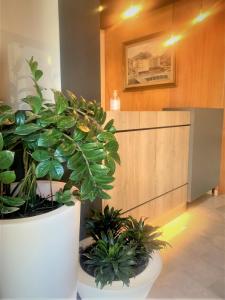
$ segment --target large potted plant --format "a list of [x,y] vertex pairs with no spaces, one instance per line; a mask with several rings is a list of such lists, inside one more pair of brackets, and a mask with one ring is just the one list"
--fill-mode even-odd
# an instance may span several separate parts
[[[36,94],[27,96],[23,101],[30,105],[30,110],[24,111],[15,111],[8,105],[0,104],[0,298],[62,298],[73,297],[76,293],[76,286],[79,240],[80,202],[86,200],[93,201],[97,198],[106,199],[111,198],[105,191],[112,188],[113,176],[115,169],[115,161],[119,162],[118,149],[118,144],[114,136],[115,130],[112,119],[104,126],[106,114],[99,105],[92,101],[87,102],[82,98],[78,98],[71,92],[54,91],[55,104],[46,102],[43,95],[43,90],[38,83],[43,74],[35,60],[32,58],[28,61]],[[19,173],[15,172],[18,164],[22,166]]]
[[117,210],[106,206],[103,213],[97,211],[93,211],[93,216],[87,220],[86,225],[89,233],[91,237],[81,241],[80,260],[78,279],[78,292],[82,299],[88,299],[93,297],[97,299],[101,298],[106,299],[126,299],[130,298],[141,299],[146,298],[154,282],[157,278],[162,268],[162,262],[159,254],[159,250],[167,246],[167,242],[157,239],[161,234],[156,227],[145,224],[145,220],[141,219],[139,221],[130,216],[124,218],[121,214],[121,210]]

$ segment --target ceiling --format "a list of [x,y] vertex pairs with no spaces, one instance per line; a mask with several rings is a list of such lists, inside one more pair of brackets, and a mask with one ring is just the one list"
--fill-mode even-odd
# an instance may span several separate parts
[[128,8],[131,4],[141,4],[144,9],[144,13],[145,12],[160,8],[161,7],[172,3],[176,0],[123,0],[100,0],[100,2],[104,9],[101,13],[101,29],[105,29],[112,26],[117,23],[118,20],[122,12]]

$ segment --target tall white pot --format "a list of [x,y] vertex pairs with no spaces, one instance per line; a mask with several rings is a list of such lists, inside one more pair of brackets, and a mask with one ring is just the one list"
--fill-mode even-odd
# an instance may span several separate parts
[[[77,273],[78,265],[80,213],[80,204],[77,200],[74,206],[63,206],[53,211],[38,216],[21,219],[7,220],[0,220],[0,298],[72,298],[76,293]],[[38,184],[39,193],[43,195],[50,195],[50,190],[48,182],[41,180]],[[53,182],[53,192],[57,191],[65,183]]]

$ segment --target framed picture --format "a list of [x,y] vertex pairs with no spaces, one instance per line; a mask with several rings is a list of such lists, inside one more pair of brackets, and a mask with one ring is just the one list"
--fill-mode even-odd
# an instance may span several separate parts
[[124,68],[125,72],[125,89],[140,87],[148,87],[162,85],[175,84],[175,57],[173,47],[166,47],[165,42],[169,37],[164,33],[157,33],[152,35],[135,40],[124,43],[124,56],[125,64]]

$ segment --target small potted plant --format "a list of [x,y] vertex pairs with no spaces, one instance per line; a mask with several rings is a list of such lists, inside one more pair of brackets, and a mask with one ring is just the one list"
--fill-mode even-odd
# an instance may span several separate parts
[[[28,61],[36,94],[27,96],[24,100],[31,108],[27,111],[15,111],[8,105],[0,103],[0,298],[64,298],[71,297],[76,294],[77,267],[78,261],[80,213],[80,201],[88,200],[93,201],[97,198],[106,199],[111,198],[105,191],[111,189],[116,165],[119,161],[118,150],[118,144],[114,136],[115,130],[112,119],[104,126],[106,114],[100,106],[94,101],[85,101],[82,97],[78,98],[71,92],[53,91],[56,103],[47,103],[44,98],[43,91],[38,82],[43,74],[35,60],[32,58]],[[22,168],[20,176],[15,171],[20,160]]]
[[88,299],[92,297],[108,299],[109,298],[118,299],[134,298],[139,299],[146,298],[154,282],[157,278],[162,268],[162,262],[158,251],[168,245],[168,243],[157,238],[161,235],[157,227],[155,227],[145,224],[145,220],[140,219],[139,221],[130,216],[124,218],[121,214],[121,210],[117,210],[106,206],[103,213],[95,211],[93,211],[93,216],[87,220],[86,225],[91,237],[81,241],[80,260],[78,279],[78,292],[82,299]]

